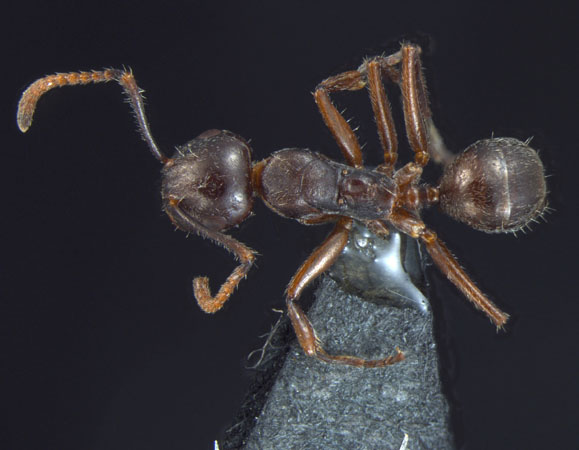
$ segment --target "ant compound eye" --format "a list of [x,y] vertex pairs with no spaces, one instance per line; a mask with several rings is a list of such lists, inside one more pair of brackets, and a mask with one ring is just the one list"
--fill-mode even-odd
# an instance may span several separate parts
[[539,215],[544,210],[546,202],[546,186],[543,166],[536,151],[523,142],[513,138],[493,138],[476,142],[459,155],[446,167],[440,183],[440,204],[443,211],[452,217],[478,230],[489,232],[502,232],[517,231]]

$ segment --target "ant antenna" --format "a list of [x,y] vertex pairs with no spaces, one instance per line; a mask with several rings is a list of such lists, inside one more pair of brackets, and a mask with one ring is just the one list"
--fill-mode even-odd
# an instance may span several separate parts
[[46,76],[35,81],[25,90],[19,102],[17,114],[17,121],[19,129],[24,133],[30,128],[37,103],[41,96],[50,90],[57,87],[106,82],[114,80],[120,84],[127,96],[130,105],[134,113],[141,136],[148,146],[153,156],[163,164],[170,160],[158,147],[151,133],[144,109],[143,91],[139,88],[131,70],[109,69],[100,71],[60,73]]

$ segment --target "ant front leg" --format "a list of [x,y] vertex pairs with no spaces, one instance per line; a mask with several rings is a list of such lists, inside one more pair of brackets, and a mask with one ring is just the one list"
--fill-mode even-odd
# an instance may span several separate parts
[[255,259],[255,252],[251,249],[233,238],[220,232],[207,228],[186,214],[179,206],[179,202],[174,199],[170,199],[165,207],[166,212],[174,224],[184,231],[194,232],[219,244],[234,254],[240,263],[221,286],[216,295],[212,297],[209,285],[209,279],[206,277],[198,277],[194,278],[193,283],[194,294],[197,301],[202,310],[208,313],[214,313],[220,310],[231,295],[241,280],[245,278],[252,266]]
[[349,233],[352,227],[352,219],[342,217],[336,225],[333,231],[319,247],[315,249],[308,259],[302,264],[288,285],[286,301],[289,315],[298,340],[305,353],[323,361],[362,367],[381,367],[394,364],[404,359],[403,353],[398,350],[396,355],[381,359],[369,360],[358,357],[345,355],[330,355],[325,351],[317,338],[315,331],[311,323],[297,302],[303,290],[335,262],[348,242]]

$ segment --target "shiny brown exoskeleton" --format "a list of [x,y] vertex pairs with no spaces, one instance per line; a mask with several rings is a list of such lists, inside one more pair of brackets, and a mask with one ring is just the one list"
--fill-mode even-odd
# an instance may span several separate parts
[[[164,164],[162,191],[164,209],[177,227],[213,240],[233,253],[240,262],[213,297],[206,277],[195,277],[193,284],[195,296],[203,311],[218,312],[253,264],[256,252],[223,232],[243,221],[250,214],[254,195],[260,197],[273,212],[308,225],[335,222],[334,230],[300,267],[288,285],[286,296],[288,312],[300,344],[307,354],[325,361],[367,367],[386,366],[405,359],[401,351],[386,358],[369,360],[354,356],[328,354],[322,347],[310,322],[297,302],[304,288],[333,264],[345,246],[354,220],[361,222],[378,235],[386,236],[391,227],[421,241],[438,267],[476,307],[482,310],[499,329],[509,318],[479,290],[433,231],[429,230],[420,218],[420,208],[438,203],[444,212],[474,228],[488,232],[518,231],[541,214],[546,206],[546,188],[543,166],[536,152],[524,142],[511,138],[494,138],[478,141],[456,157],[448,153],[432,121],[417,46],[407,44],[391,56],[370,58],[356,70],[345,72],[324,80],[315,90],[314,97],[321,114],[342,152],[345,165],[305,149],[284,149],[257,163],[252,163],[250,147],[244,139],[228,131],[209,130],[183,146],[170,159],[158,148],[149,130],[141,95],[132,73],[113,69],[90,72],[59,74],[38,79],[25,91],[19,104],[18,125],[23,132],[29,128],[37,101],[42,94],[57,86],[117,81],[123,88],[135,113],[139,129],[154,156]],[[330,100],[330,93],[340,91],[353,91],[368,88],[385,162],[373,170],[363,167],[361,149],[352,129]],[[401,87],[406,132],[415,160],[396,170],[397,136],[382,78]],[[423,168],[431,158],[445,167],[438,187],[419,184]]]

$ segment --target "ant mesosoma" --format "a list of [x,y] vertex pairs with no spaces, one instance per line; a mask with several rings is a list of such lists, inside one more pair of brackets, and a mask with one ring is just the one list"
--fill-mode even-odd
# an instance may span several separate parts
[[[135,114],[140,132],[152,153],[162,164],[162,196],[164,209],[173,223],[184,231],[198,233],[231,251],[240,262],[214,296],[210,291],[208,277],[196,277],[193,282],[194,294],[201,308],[208,313],[219,311],[255,261],[255,251],[223,232],[242,222],[250,213],[254,196],[258,196],[276,213],[308,225],[336,222],[333,231],[299,268],[287,286],[286,301],[289,315],[300,344],[306,354],[324,361],[367,367],[379,367],[393,364],[404,359],[402,351],[386,358],[370,360],[348,355],[330,355],[322,347],[310,322],[297,302],[304,289],[334,263],[346,245],[354,221],[359,221],[379,236],[387,236],[392,227],[422,242],[435,264],[461,292],[500,329],[509,318],[479,290],[438,237],[420,219],[420,208],[436,204],[446,213],[476,229],[488,232],[517,231],[541,214],[546,206],[546,187],[543,166],[535,150],[515,138],[494,138],[478,141],[456,157],[448,153],[432,121],[420,59],[420,47],[406,43],[395,54],[367,59],[357,70],[348,71],[326,79],[317,86],[314,97],[322,117],[341,150],[346,164],[335,162],[320,154],[305,149],[291,148],[278,151],[262,161],[252,163],[250,147],[244,139],[228,131],[209,130],[182,146],[169,158],[156,145],[149,128],[140,89],[130,71],[111,69],[99,71],[50,75],[36,81],[23,93],[18,110],[18,125],[24,133],[30,126],[37,101],[48,90],[61,86],[116,81],[121,85]],[[331,101],[330,93],[356,90],[368,89],[385,161],[374,169],[364,169],[360,145],[351,127]],[[415,159],[396,170],[397,137],[383,78],[401,88],[407,137]],[[419,184],[422,171],[430,158],[443,165],[444,171],[438,187]]]

